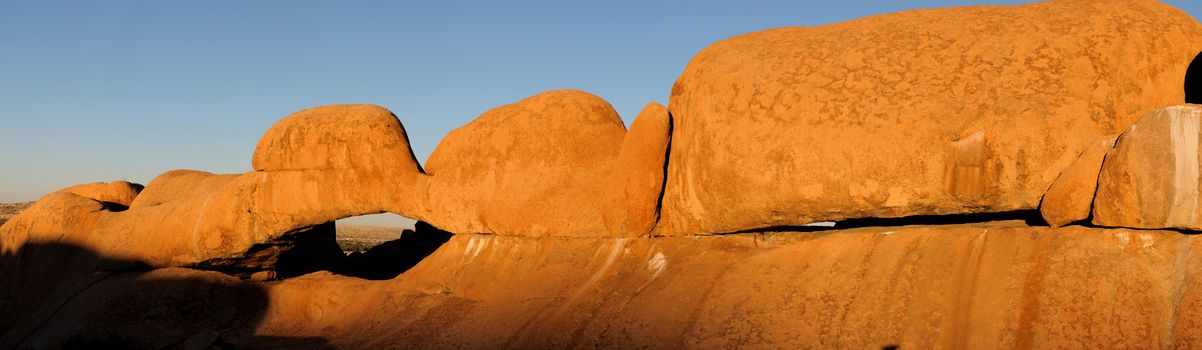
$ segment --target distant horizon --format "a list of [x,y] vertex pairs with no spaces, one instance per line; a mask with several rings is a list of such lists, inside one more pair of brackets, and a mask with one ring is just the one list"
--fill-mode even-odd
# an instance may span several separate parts
[[[666,104],[672,85],[693,55],[714,42],[745,33],[787,26],[815,26],[903,10],[988,4],[1011,5],[1032,1],[907,0],[903,1],[850,0],[837,2],[762,1],[732,4],[712,1],[647,3],[627,1],[601,3],[405,4],[371,1],[339,4],[297,0],[284,7],[263,3],[216,2],[199,3],[124,2],[119,5],[84,2],[62,5],[20,2],[0,4],[0,44],[8,54],[0,57],[0,147],[10,151],[0,153],[0,203],[25,202],[74,184],[120,180],[146,184],[161,173],[177,168],[221,173],[250,172],[250,157],[259,138],[274,122],[298,110],[328,104],[369,103],[391,109],[406,127],[415,155],[422,164],[445,135],[489,110],[547,90],[581,89],[609,101],[628,125],[647,102]],[[341,220],[360,225],[397,226],[413,222],[395,215],[381,214]],[[1199,19],[1202,15],[1202,0],[1164,1]]]

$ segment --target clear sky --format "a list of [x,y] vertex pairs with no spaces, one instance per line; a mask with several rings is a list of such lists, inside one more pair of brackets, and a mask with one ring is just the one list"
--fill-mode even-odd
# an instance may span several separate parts
[[[448,1],[190,1],[5,1],[0,4],[0,202],[27,201],[71,184],[122,179],[145,184],[162,172],[183,168],[222,173],[246,173],[256,141],[275,121],[297,110],[325,104],[370,103],[390,108],[406,126],[417,157],[423,162],[444,135],[490,109],[546,90],[569,88],[586,90],[608,100],[628,123],[649,100],[666,104],[671,85],[693,55],[712,42],[743,33],[782,26],[817,25],[909,9],[982,4],[1015,4],[1029,1],[915,0],[792,1],[590,1],[502,1],[473,3]],[[1202,0],[1166,1],[1198,18],[1202,16]]]

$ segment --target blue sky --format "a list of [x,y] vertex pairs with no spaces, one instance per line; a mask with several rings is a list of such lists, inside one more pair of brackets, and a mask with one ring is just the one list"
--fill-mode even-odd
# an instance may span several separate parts
[[[783,26],[823,24],[909,9],[982,4],[1015,4],[1029,1],[909,0],[878,1],[843,0],[839,1],[682,1],[647,3],[635,1],[452,2],[268,1],[77,1],[7,1],[0,3],[0,202],[26,201],[71,184],[121,179],[145,183],[164,171],[184,168],[231,174],[248,171],[255,142],[275,121],[301,108],[338,103],[372,103],[391,109],[406,126],[417,157],[423,162],[444,135],[490,109],[545,90],[571,88],[586,90],[608,100],[628,123],[648,101],[666,102],[671,85],[693,55],[712,42],[742,33]],[[1202,16],[1202,0],[1166,1],[1196,17]]]

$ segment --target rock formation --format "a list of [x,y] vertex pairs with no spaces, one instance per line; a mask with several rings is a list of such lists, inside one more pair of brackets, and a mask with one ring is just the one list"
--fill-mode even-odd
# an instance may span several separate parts
[[215,273],[173,269],[117,274],[75,295],[60,313],[31,314],[20,308],[22,324],[45,323],[49,327],[10,329],[0,339],[0,347],[54,345],[82,334],[81,344],[118,338],[150,349],[191,339],[238,348],[286,346],[466,348],[621,348],[655,346],[682,348],[881,348],[890,344],[905,348],[1190,348],[1202,343],[1202,280],[1191,276],[1202,267],[1202,240],[1175,232],[1120,229],[1026,227],[1021,221],[986,224],[852,229],[833,233],[788,233],[623,240],[602,238],[540,239],[486,235],[457,235],[411,270],[393,280],[371,281],[322,272],[266,284],[244,282]]
[[1040,211],[1044,220],[1053,227],[1058,227],[1089,218],[1094,200],[1094,195],[1098,185],[1098,176],[1107,153],[1113,148],[1116,138],[1106,138],[1087,147],[1083,153],[1067,168],[1062,172],[1047,191],[1040,203]]
[[606,101],[585,92],[568,90],[547,92],[487,112],[468,125],[455,130],[445,137],[425,164],[429,175],[425,212],[418,216],[441,228],[458,233],[484,233],[521,236],[635,236],[647,234],[654,225],[661,191],[670,121],[667,111],[660,105],[650,105],[638,116],[628,134],[618,115]]
[[257,170],[239,175],[218,175],[195,171],[175,171],[164,174],[150,183],[145,190],[146,198],[136,197],[129,201],[129,210],[112,210],[105,206],[100,187],[129,187],[120,183],[69,188],[50,194],[0,228],[0,250],[10,252],[27,243],[71,244],[103,252],[113,257],[143,261],[155,266],[188,266],[216,259],[238,258],[248,253],[255,245],[277,241],[286,235],[346,217],[383,212],[418,213],[419,180],[423,175],[409,148],[407,138],[397,118],[383,108],[364,104],[322,107],[301,111],[280,121],[262,139],[252,162]]
[[1099,2],[1062,0],[1018,6],[991,6],[923,10],[876,16],[825,26],[780,28],[737,36],[711,45],[694,57],[673,87],[669,106],[675,123],[662,218],[656,233],[663,235],[708,234],[849,218],[992,212],[1035,209],[1048,185],[1092,142],[1120,132],[1147,111],[1183,102],[1183,79],[1189,63],[1202,48],[1202,24],[1166,4],[1148,0]]
[[[48,194],[0,227],[0,348],[741,348],[1189,348],[1202,346],[1202,239],[1180,230],[1200,230],[1200,105],[1186,105],[1198,90],[1202,25],[1176,10],[1152,0],[1112,1],[1059,0],[1021,6],[993,6],[914,11],[810,28],[781,28],[729,38],[698,53],[672,89],[670,108],[651,102],[627,129],[613,108],[599,97],[576,90],[549,91],[494,109],[446,136],[423,167],[413,155],[404,126],[390,111],[375,105],[330,105],[296,112],[271,127],[257,144],[247,174],[218,174],[189,170],[167,171],[144,187],[122,181],[78,185]],[[365,252],[344,256],[334,241],[337,219],[385,211],[420,220],[415,229]],[[833,228],[798,227],[821,219],[838,221]],[[1050,227],[1031,216],[1037,208]]]
[[61,190],[63,192],[74,194],[78,196],[95,200],[102,203],[128,208],[144,186],[123,181],[116,181],[108,183],[94,183],[77,185]]
[[1099,176],[1092,223],[1103,226],[1143,228],[1172,228],[1202,231],[1202,211],[1198,210],[1201,199],[1198,195],[1202,185],[1199,179],[1199,141],[1202,137],[1199,127],[1202,105],[1181,105],[1151,112],[1125,131],[1109,154]]

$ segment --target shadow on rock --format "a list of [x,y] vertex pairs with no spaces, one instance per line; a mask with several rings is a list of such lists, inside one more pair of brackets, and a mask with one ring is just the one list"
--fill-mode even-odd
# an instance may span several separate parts
[[385,280],[394,278],[414,267],[425,258],[430,255],[454,235],[424,222],[417,222],[413,230],[406,230],[402,233],[400,238],[380,244],[362,253],[358,252],[351,253],[348,257],[352,272],[351,276],[374,280]]
[[0,349],[110,348],[158,349],[163,348],[258,348],[271,347],[330,348],[322,338],[255,337],[254,330],[262,319],[268,303],[266,292],[258,286],[221,273],[181,268],[150,269],[146,264],[137,261],[106,258],[85,248],[61,244],[27,244],[17,251],[0,255]]

